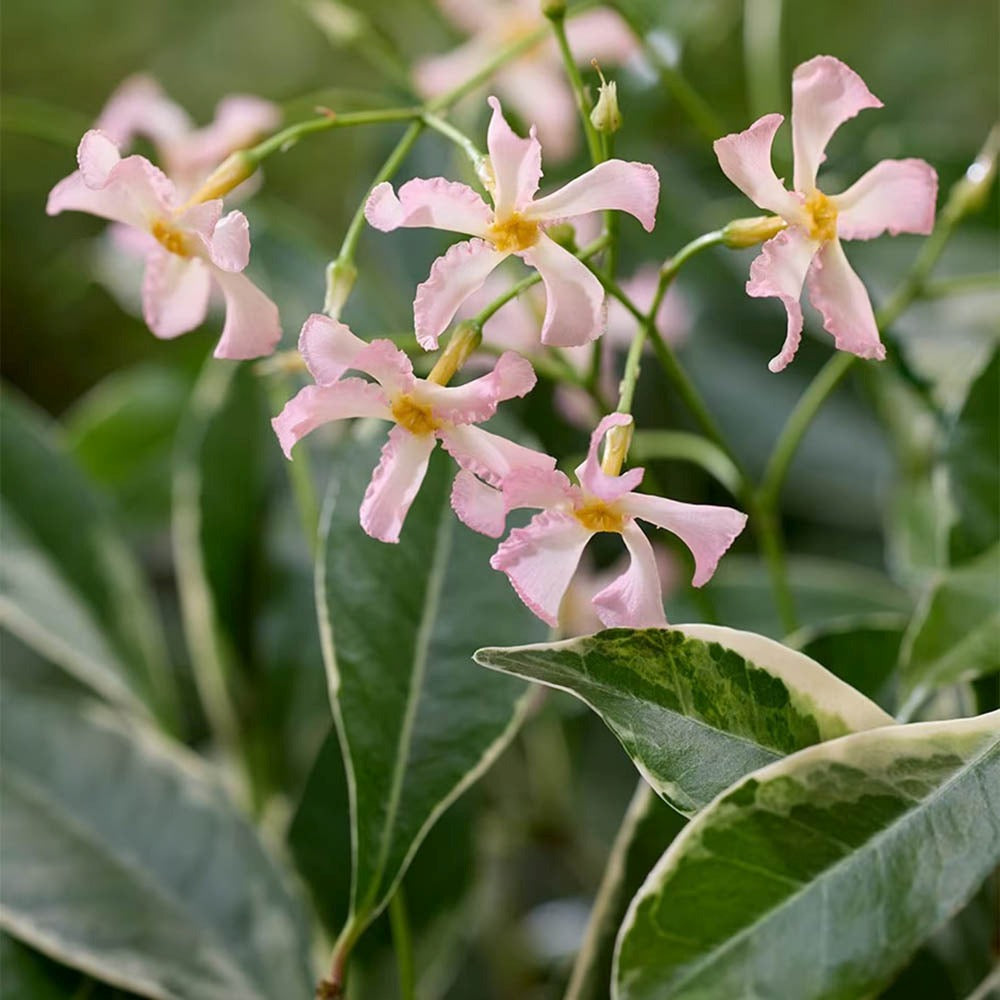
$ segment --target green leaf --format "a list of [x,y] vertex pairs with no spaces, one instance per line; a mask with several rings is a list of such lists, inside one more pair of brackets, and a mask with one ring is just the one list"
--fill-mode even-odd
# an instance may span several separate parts
[[1000,546],[996,546],[970,562],[937,575],[916,613],[904,638],[902,656],[902,681],[905,689],[910,692],[918,686],[949,684],[961,680],[967,680],[1000,670]]
[[365,536],[358,523],[359,508],[382,441],[351,443],[339,455],[324,513],[317,579],[317,601],[335,720],[345,759],[350,793],[354,860],[351,911],[354,934],[358,933],[386,903],[422,839],[441,812],[483,773],[512,737],[526,706],[526,687],[510,678],[484,678],[469,659],[483,639],[512,640],[544,634],[544,627],[516,600],[503,577],[488,566],[496,542],[468,531],[457,522],[448,505],[452,467],[440,450],[435,453],[398,545],[387,545]]
[[134,689],[135,679],[104,635],[91,610],[64,581],[45,553],[31,543],[16,517],[0,497],[0,531],[4,546],[4,557],[0,567],[0,623],[48,661],[59,665],[78,681],[108,700],[141,712],[144,708]]
[[157,527],[170,517],[170,463],[175,435],[191,392],[191,379],[186,374],[157,365],[139,365],[107,376],[77,402],[63,420],[69,450],[90,478],[114,495],[120,515],[132,525]]
[[146,997],[180,1000],[196,997],[206,1000],[279,1000],[311,994],[308,941],[302,915],[250,826],[233,810],[223,792],[198,759],[137,722],[125,722],[95,703],[39,698],[5,684],[2,745],[3,833],[0,849],[4,877],[0,892],[0,925],[11,934],[57,960]]
[[0,399],[0,488],[7,510],[16,517],[23,534],[48,557],[98,622],[131,675],[134,689],[140,692],[166,726],[176,726],[175,690],[167,668],[167,658],[157,614],[145,581],[110,517],[104,502],[65,453],[52,426],[42,414],[7,389]]
[[882,710],[804,655],[762,636],[711,625],[692,625],[671,629],[609,629],[590,637],[505,649],[483,649],[476,653],[477,663],[571,692],[591,707],[612,730],[643,776],[666,801],[685,814],[693,814],[742,775],[803,747],[857,730],[884,725],[892,721]]
[[996,351],[991,360],[970,388],[964,405],[950,433],[943,461],[947,469],[949,490],[956,514],[950,535],[951,562],[961,562],[996,544],[1000,538],[1000,450],[997,443],[997,424],[1000,413],[1000,351]]
[[788,639],[789,644],[823,665],[834,674],[891,713],[895,704],[896,669],[902,640],[907,621],[905,616],[892,613],[880,613],[841,619],[820,626],[803,629]]
[[582,945],[576,959],[564,1000],[605,1000],[611,978],[615,938],[631,900],[664,850],[684,828],[686,820],[656,796],[646,781],[640,780],[610,852]]
[[696,818],[665,853],[634,900],[619,935],[612,992],[616,1000],[682,1000],[736,996],[788,996],[790,987],[797,1000],[857,1000],[882,988],[923,941],[973,894],[1000,855],[1000,712],[971,719],[892,727],[856,734],[802,751],[744,778]]

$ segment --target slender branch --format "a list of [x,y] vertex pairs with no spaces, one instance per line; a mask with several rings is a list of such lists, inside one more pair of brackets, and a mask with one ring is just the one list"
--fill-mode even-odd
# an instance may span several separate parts
[[480,179],[484,176],[484,171],[487,160],[486,156],[465,133],[449,122],[430,112],[426,112],[421,116],[425,125],[447,138],[457,146],[468,158]]
[[782,66],[781,51],[782,0],[744,0],[743,43],[748,91],[752,118],[757,118],[769,112],[782,109],[784,102],[782,82],[785,78]]
[[995,291],[1000,290],[1000,274],[987,272],[987,273],[953,276],[926,283],[921,289],[919,297],[923,299],[934,299],[984,291]]
[[389,915],[394,949],[396,954],[399,991],[400,1000],[415,1000],[415,975],[412,939],[402,885],[399,885],[389,901]]
[[590,118],[592,104],[589,94],[569,45],[565,27],[565,7],[561,6],[547,14],[562,57],[565,70],[574,93],[591,159],[595,165],[603,160],[603,147],[601,138]]

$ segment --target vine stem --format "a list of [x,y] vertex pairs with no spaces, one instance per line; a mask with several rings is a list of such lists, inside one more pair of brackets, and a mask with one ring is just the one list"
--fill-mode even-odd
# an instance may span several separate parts
[[394,948],[396,954],[399,991],[400,1000],[415,1000],[415,975],[412,938],[402,885],[399,885],[389,901],[389,917]]
[[566,11],[564,5],[546,13],[561,54],[565,70],[574,93],[592,162],[596,165],[603,160],[603,146],[601,137],[590,118],[592,103],[580,72],[570,48],[565,28]]

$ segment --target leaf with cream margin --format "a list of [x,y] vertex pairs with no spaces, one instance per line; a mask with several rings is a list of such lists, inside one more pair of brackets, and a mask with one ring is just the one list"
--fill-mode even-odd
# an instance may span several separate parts
[[803,654],[760,635],[712,625],[688,625],[667,629],[609,629],[590,636],[553,643],[479,650],[474,657],[479,664],[573,693],[592,708],[611,729],[645,778],[666,801],[685,814],[693,814],[743,775],[802,748],[855,731],[887,725],[893,721],[882,709]]
[[140,720],[125,720],[92,700],[39,697],[8,683],[3,687],[2,772],[0,927],[50,957],[106,982],[156,1000],[283,1000],[310,995],[309,943],[304,915],[249,823],[234,809],[212,773],[188,750],[163,738]]
[[481,775],[512,738],[527,706],[530,690],[510,677],[490,677],[475,669],[469,658],[484,638],[508,639],[545,634],[545,628],[511,593],[504,577],[488,567],[496,541],[473,533],[457,522],[448,503],[454,467],[437,448],[419,493],[410,510],[398,544],[384,544],[363,533],[357,515],[383,439],[348,442],[337,456],[321,526],[321,544],[317,567],[317,602],[334,717],[346,766],[351,811],[353,871],[350,916],[341,941],[345,952],[388,900],[431,826],[452,801]]
[[973,894],[1000,858],[1000,711],[975,718],[889,727],[855,734],[801,751],[744,778],[696,817],[661,858],[632,903],[618,936],[612,994],[615,1000],[701,1000],[728,996],[794,997],[798,1000],[848,1000],[875,995],[899,970],[911,954]]

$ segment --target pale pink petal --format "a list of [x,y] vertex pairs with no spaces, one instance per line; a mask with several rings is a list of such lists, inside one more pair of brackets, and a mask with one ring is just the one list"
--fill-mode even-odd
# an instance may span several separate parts
[[541,146],[532,127],[527,139],[517,136],[505,120],[499,100],[491,95],[488,102],[493,111],[487,135],[487,143],[493,174],[493,186],[492,195],[497,218],[503,221],[511,212],[525,210],[536,192],[542,175],[541,164]]
[[627,571],[593,597],[594,608],[602,623],[608,627],[647,628],[662,628],[667,626],[664,610],[658,567],[652,546],[640,527],[631,519],[623,528],[622,535],[631,557]]
[[796,354],[801,338],[803,316],[799,300],[807,271],[819,244],[808,237],[803,230],[796,227],[784,230],[763,245],[761,252],[752,263],[746,290],[751,297],[779,297],[787,310],[786,338],[781,350],[769,363],[768,367],[774,373],[784,369]]
[[490,273],[508,254],[499,252],[480,238],[454,245],[433,263],[428,279],[417,287],[414,303],[414,323],[417,340],[425,350],[435,350],[438,346],[438,340],[464,301],[480,288]]
[[387,444],[383,447],[380,460],[365,494],[360,510],[361,525],[367,534],[381,541],[391,543],[398,542],[401,529],[407,513],[420,488],[435,444],[433,434],[415,435],[398,425],[391,430]]
[[882,102],[871,93],[861,77],[839,60],[830,56],[818,56],[795,68],[792,81],[792,128],[794,159],[794,184],[797,191],[808,195],[814,190],[818,168],[825,159],[825,149],[830,139],[839,126],[865,109],[882,107]]
[[505,573],[520,598],[534,614],[554,628],[557,624],[560,604],[591,534],[574,516],[562,512],[545,511],[533,517],[526,527],[513,530],[490,560],[491,567]]
[[112,223],[105,231],[114,249],[132,257],[145,258],[150,252],[159,248],[159,244],[150,232],[121,223]]
[[659,176],[655,168],[648,164],[612,159],[597,165],[556,191],[533,202],[526,214],[533,219],[553,221],[605,210],[621,210],[633,215],[648,233],[653,230],[659,195]]
[[620,15],[606,8],[588,11],[566,21],[566,31],[571,50],[578,64],[589,66],[593,58],[603,65],[622,65],[641,50],[639,41]]
[[392,396],[410,392],[415,388],[417,381],[414,376],[412,363],[408,356],[391,341],[383,337],[367,344],[352,360],[351,367],[370,375]]
[[93,188],[103,188],[108,182],[112,171],[122,160],[118,146],[106,135],[95,128],[84,134],[79,146],[77,156],[80,171],[86,184]]
[[[590,393],[580,386],[561,384],[555,388],[553,399],[554,408],[566,422],[579,428],[584,431],[589,430],[599,418],[601,412]],[[608,388],[602,380],[602,388]]]
[[483,237],[492,221],[492,212],[480,196],[468,186],[441,178],[410,180],[401,186],[397,196],[389,182],[383,182],[374,188],[368,198],[365,208],[366,219],[374,228],[387,232],[402,227],[428,227]]
[[241,360],[262,357],[272,353],[280,340],[282,333],[277,306],[244,275],[215,269],[213,275],[222,291],[226,306],[226,317],[221,337],[212,356],[218,358]]
[[422,59],[415,64],[413,76],[415,89],[423,97],[432,98],[446,93],[475,75],[494,53],[494,45],[489,38],[476,37],[447,53]]
[[621,475],[609,476],[602,470],[600,460],[600,446],[608,432],[615,427],[623,427],[632,424],[633,419],[629,414],[619,413],[612,413],[602,419],[592,433],[586,459],[576,470],[577,477],[585,492],[604,501],[614,501],[636,489],[643,479],[644,468],[634,468]]
[[139,74],[127,78],[112,94],[94,126],[104,132],[122,149],[128,149],[136,135],[145,136],[158,145],[185,134],[192,128],[191,120],[185,111],[166,95],[158,83],[151,77]]
[[229,95],[217,104],[213,123],[178,138],[166,147],[165,154],[172,168],[181,171],[209,170],[233,152],[248,146],[262,135],[276,128],[281,119],[281,110],[273,103],[252,95]]
[[388,402],[380,388],[360,378],[348,378],[329,386],[306,386],[287,402],[279,415],[271,422],[285,456],[290,458],[293,446],[306,435],[321,425],[332,421],[357,417],[391,418]]
[[231,211],[217,223],[212,233],[208,249],[213,263],[224,271],[233,272],[242,272],[249,263],[250,249],[249,224],[245,215],[239,211]]
[[502,492],[482,481],[470,471],[462,468],[455,478],[450,498],[451,506],[461,522],[471,529],[492,538],[498,538],[502,535],[506,525],[506,509]]
[[577,346],[590,342],[601,335],[605,327],[606,317],[604,290],[596,277],[578,258],[542,234],[535,245],[520,254],[525,262],[539,271],[546,289],[546,310],[540,336],[541,343],[552,346]]
[[491,3],[471,2],[467,0],[435,0],[435,4],[441,12],[452,24],[456,28],[466,34],[475,34],[492,25],[495,19],[495,5]]
[[514,352],[506,352],[497,361],[492,370],[487,374],[459,386],[443,386],[430,382],[422,382],[419,394],[422,402],[427,402],[432,406],[436,416],[453,424],[481,423],[494,415],[500,402],[525,395],[535,386],[536,378],[533,368],[527,360]]
[[557,57],[553,59],[522,59],[506,67],[497,74],[495,85],[505,103],[517,110],[521,117],[534,125],[548,164],[566,162],[578,148],[580,141],[580,128],[575,99]]
[[782,180],[777,177],[771,164],[771,150],[775,134],[784,119],[781,114],[769,114],[759,119],[743,132],[730,134],[715,141],[713,147],[722,170],[729,179],[760,208],[776,213],[791,223],[804,218],[800,200],[783,186]]
[[[170,223],[171,227],[177,230],[195,234],[206,251],[210,253],[213,237],[221,216],[223,204],[218,198],[209,201],[196,204],[179,213]],[[247,252],[249,252],[249,243],[247,243]]]
[[695,572],[692,580],[693,586],[700,587],[711,578],[720,559],[743,529],[747,519],[745,514],[728,507],[690,504],[659,497],[633,493],[622,502],[627,514],[658,526],[677,535],[693,554],[695,562]]
[[351,367],[354,360],[362,350],[369,345],[358,337],[345,325],[322,314],[312,314],[306,320],[301,330],[298,345],[299,351],[317,385],[332,385]]
[[558,470],[523,466],[514,469],[504,478],[501,485],[508,511],[523,508],[535,508],[546,509],[559,507],[569,509],[582,500],[582,494],[579,487],[573,486],[566,475]]
[[809,299],[823,316],[824,328],[833,335],[837,348],[867,359],[884,360],[885,349],[881,342],[870,299],[863,284],[848,262],[839,240],[825,242],[817,254],[807,275]]
[[143,314],[146,323],[157,337],[169,339],[192,330],[202,323],[207,312],[211,283],[208,265],[200,258],[187,258],[168,253],[158,248],[147,256],[142,289]]
[[470,471],[496,488],[517,469],[553,470],[555,466],[554,458],[473,425],[461,425],[441,428],[436,433],[444,448],[463,469]]
[[934,225],[938,179],[935,170],[922,159],[882,160],[844,192],[831,198],[838,210],[837,233],[841,239],[871,239],[887,231],[893,236],[901,233],[930,234]]

